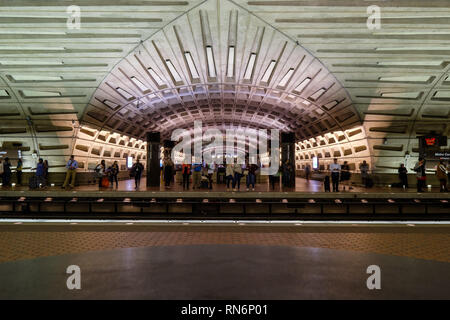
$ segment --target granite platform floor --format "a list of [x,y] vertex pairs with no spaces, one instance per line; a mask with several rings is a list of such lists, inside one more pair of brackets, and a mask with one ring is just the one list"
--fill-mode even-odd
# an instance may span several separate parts
[[[450,299],[450,263],[438,262],[401,257],[320,248],[252,245],[188,245],[117,249],[95,252],[48,257],[0,264],[0,299],[194,299],[224,299],[231,300],[250,299],[255,300],[276,299]],[[76,266],[79,270],[79,289],[69,289],[70,285],[77,284],[77,280],[71,278],[73,271],[66,272],[69,266]],[[378,280],[369,279],[372,275],[374,266],[380,271]],[[379,287],[370,286],[377,283]]]
[[[30,222],[18,223],[2,221],[0,227],[0,299],[300,299],[450,299],[450,225],[376,224],[356,225],[349,223],[337,226],[324,224],[271,226],[251,225],[162,225],[121,223],[36,223]],[[81,290],[69,290],[66,286],[67,275],[66,270],[70,264],[81,267]],[[381,290],[367,290],[367,268],[372,264],[381,268]]]

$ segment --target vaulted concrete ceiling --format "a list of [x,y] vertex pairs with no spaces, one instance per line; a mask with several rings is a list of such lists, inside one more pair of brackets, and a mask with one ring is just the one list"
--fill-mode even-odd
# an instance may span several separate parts
[[[415,135],[432,130],[449,133],[450,4],[446,0],[414,1],[395,0],[374,3],[381,7],[381,30],[367,29],[367,6],[373,3],[361,0],[252,1],[239,0],[173,1],[118,0],[113,2],[100,0],[58,1],[0,0],[0,138],[3,143],[21,141],[44,156],[57,158],[75,151],[86,157],[109,156],[134,154],[142,156],[144,144],[141,140],[145,131],[158,130],[168,135],[173,128],[190,127],[195,118],[212,127],[242,127],[275,128],[296,132],[299,140],[299,161],[314,155],[334,155],[373,160],[379,167],[394,168],[407,152],[415,156]],[[81,7],[81,29],[67,29],[67,7],[73,3]],[[234,50],[233,68],[229,68],[230,50]],[[215,64],[207,64],[210,51]]]

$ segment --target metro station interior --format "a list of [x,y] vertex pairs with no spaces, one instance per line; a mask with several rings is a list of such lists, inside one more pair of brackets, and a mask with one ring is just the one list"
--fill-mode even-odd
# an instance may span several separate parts
[[[450,299],[450,194],[441,181],[450,186],[450,42],[450,4],[448,0],[401,0],[379,1],[349,0],[166,0],[162,1],[144,0],[5,0],[0,5],[0,217],[0,299],[275,299]],[[183,165],[189,157],[193,166],[202,162],[211,187],[194,186],[194,175],[188,176],[190,188],[183,188]],[[108,167],[118,163],[118,184],[100,187],[96,169],[103,159]],[[244,160],[239,190],[226,184],[227,161]],[[341,172],[339,190],[326,191],[327,179],[333,179],[333,163],[349,165],[347,182]],[[73,290],[66,287],[68,265],[80,266],[82,288]],[[366,283],[369,265],[380,266],[382,287],[373,289]],[[46,176],[34,186],[40,159],[48,161]],[[77,164],[74,186],[66,184],[72,155]],[[137,188],[132,167],[138,160],[143,166],[142,180]],[[257,165],[255,186],[247,184],[249,162]],[[166,159],[173,158],[173,177],[166,186]],[[186,137],[191,156],[182,149],[180,137]],[[207,153],[216,161],[212,169],[205,164]],[[408,173],[398,176],[401,163]],[[210,132],[221,146],[211,144]],[[258,133],[258,141],[250,139],[249,133]],[[263,172],[271,167],[281,168],[269,174]],[[415,170],[423,158],[423,171]],[[190,157],[199,149],[200,157]]]

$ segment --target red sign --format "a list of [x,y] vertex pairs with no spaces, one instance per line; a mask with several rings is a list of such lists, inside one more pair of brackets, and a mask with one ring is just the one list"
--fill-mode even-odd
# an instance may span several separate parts
[[434,137],[430,138],[425,138],[425,139],[427,146],[434,146],[436,141],[436,138]]

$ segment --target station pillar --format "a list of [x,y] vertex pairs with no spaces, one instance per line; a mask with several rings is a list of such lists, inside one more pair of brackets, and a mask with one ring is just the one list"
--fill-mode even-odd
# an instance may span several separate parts
[[160,185],[160,136],[160,132],[147,132],[147,167],[146,165],[147,176],[146,183],[147,187],[159,187]]
[[290,188],[295,188],[295,174],[296,170],[295,157],[295,133],[290,132],[288,133],[281,133],[281,168],[284,168],[288,162],[290,169],[290,179],[282,178],[283,185]]

